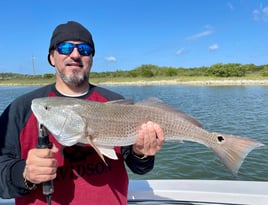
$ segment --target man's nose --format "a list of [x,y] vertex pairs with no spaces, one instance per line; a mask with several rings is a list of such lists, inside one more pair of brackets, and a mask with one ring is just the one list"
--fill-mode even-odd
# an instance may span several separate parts
[[79,54],[78,48],[75,47],[70,55],[71,57],[76,58],[80,57],[80,52]]

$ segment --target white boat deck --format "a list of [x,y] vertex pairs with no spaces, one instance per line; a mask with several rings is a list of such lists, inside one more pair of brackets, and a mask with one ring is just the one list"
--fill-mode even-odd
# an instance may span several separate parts
[[[223,205],[240,205],[244,204],[257,205],[268,205],[268,182],[244,181],[207,180],[130,180],[128,197],[129,201],[129,204],[140,204],[153,205],[166,204],[164,205],[173,204],[196,205],[214,205],[218,204]],[[0,205],[13,205],[15,200],[2,200],[0,197]]]
[[264,205],[268,205],[268,182],[244,181],[234,181],[212,180],[136,180],[132,180],[129,187],[129,192],[128,196],[129,200],[129,204],[241,204]]

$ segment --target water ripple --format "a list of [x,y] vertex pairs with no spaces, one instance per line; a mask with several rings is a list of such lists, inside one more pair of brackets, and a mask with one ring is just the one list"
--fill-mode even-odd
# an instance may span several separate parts
[[[169,104],[187,113],[200,121],[207,130],[244,136],[259,140],[268,146],[268,108],[267,104],[268,100],[268,87],[264,86],[207,86],[177,86],[107,86],[106,87],[122,94],[127,98],[134,98],[136,102],[151,96],[160,98]],[[248,155],[241,167],[237,176],[233,176],[223,165],[214,154],[205,146],[195,143],[184,142],[186,143],[165,143],[162,150],[157,154],[154,169],[148,174],[141,176],[133,174],[129,171],[130,178],[135,179],[212,179],[251,180],[268,181],[268,151],[267,146],[261,147],[256,149]],[[0,87],[1,102],[0,103],[0,111],[3,111],[4,107],[16,97],[36,87]]]

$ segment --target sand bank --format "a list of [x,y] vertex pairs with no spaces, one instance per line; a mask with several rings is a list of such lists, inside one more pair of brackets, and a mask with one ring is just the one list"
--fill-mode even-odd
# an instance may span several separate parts
[[[101,82],[97,83],[93,81],[92,83],[98,85],[122,85],[122,86],[126,85],[130,85],[135,86],[135,85],[139,86],[154,85],[182,85],[203,86],[238,86],[245,85],[245,86],[249,85],[264,86],[268,86],[268,79],[266,80],[255,80],[235,79],[229,80],[231,79],[213,80],[176,80],[172,79],[174,80],[158,80],[144,81],[140,80],[140,81],[119,82],[115,82],[111,81]],[[50,83],[35,83],[37,82],[31,83],[22,83],[24,84],[18,83],[1,83],[0,81],[0,86],[36,86],[36,85],[40,86],[45,85]]]
[[187,85],[206,86],[230,86],[253,85],[259,85],[268,86],[268,80],[203,80],[189,81],[169,80],[161,80],[159,81],[145,81],[125,82],[103,82],[98,84],[101,85],[135,85],[139,86],[146,85]]

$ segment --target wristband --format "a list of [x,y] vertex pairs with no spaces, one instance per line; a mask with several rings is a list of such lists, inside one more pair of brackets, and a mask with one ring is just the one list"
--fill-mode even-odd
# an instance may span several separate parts
[[32,191],[30,190],[34,190],[38,187],[37,186],[36,184],[31,182],[26,179],[26,171],[27,167],[26,165],[24,172],[23,171],[24,184],[26,189]]
[[137,158],[143,160],[141,159],[145,159],[149,156],[145,155],[137,155],[132,149],[132,155]]
[[29,182],[25,177],[24,180],[24,184],[26,188],[27,189],[31,191],[31,190],[35,190],[37,188],[36,184]]

